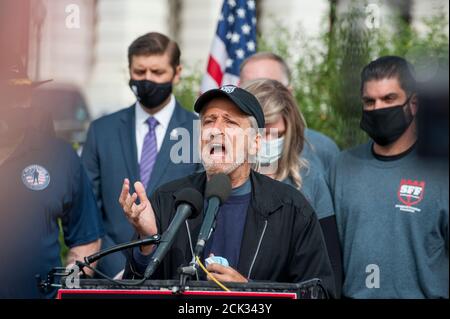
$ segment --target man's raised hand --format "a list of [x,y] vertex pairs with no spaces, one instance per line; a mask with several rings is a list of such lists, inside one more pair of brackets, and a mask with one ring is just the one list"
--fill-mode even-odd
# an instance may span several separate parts
[[[130,183],[128,179],[125,179],[123,185],[121,193],[119,198],[119,202],[128,220],[133,226],[138,234],[142,237],[152,236],[158,233],[154,212],[150,202],[147,197],[145,189],[141,182],[136,182],[134,185],[136,192],[131,195],[130,192]],[[140,203],[136,204],[138,197]]]

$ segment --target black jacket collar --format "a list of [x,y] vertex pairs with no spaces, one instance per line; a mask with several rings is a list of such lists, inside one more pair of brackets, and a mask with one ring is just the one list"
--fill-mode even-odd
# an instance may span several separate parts
[[[263,217],[267,217],[273,213],[279,208],[283,205],[283,203],[278,193],[274,191],[277,187],[273,187],[274,183],[279,183],[279,182],[271,178],[258,173],[252,170],[250,175],[252,183],[252,201],[254,206]],[[270,194],[272,196],[266,196]]]
[[[279,182],[256,172],[251,169],[250,177],[252,188],[252,205],[262,217],[266,218],[273,213],[280,207],[283,205],[282,200],[277,192],[274,192],[274,183],[279,183]],[[203,194],[205,190],[207,178],[206,177],[206,171],[201,173],[193,174],[188,179],[186,184],[179,186],[191,187],[195,188]]]

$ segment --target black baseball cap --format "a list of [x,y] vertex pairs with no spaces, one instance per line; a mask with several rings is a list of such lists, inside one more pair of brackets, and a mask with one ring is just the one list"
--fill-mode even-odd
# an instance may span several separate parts
[[260,104],[254,95],[247,91],[241,88],[237,87],[233,85],[226,85],[217,89],[213,89],[206,92],[199,97],[195,103],[194,109],[198,114],[213,98],[224,97],[230,99],[242,112],[248,115],[253,116],[256,120],[259,128],[265,128],[265,123],[264,114],[262,108]]

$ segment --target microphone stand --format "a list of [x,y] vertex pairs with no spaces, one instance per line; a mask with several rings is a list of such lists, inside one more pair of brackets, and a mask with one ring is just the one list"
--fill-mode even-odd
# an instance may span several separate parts
[[[204,244],[199,247],[195,247],[194,251],[194,255],[192,260],[188,266],[181,266],[178,268],[178,272],[180,276],[178,290],[174,292],[177,293],[184,293],[186,289],[187,282],[192,279],[195,275],[197,275],[198,268],[198,264],[196,260],[196,255],[200,258],[203,254],[203,252],[205,248],[206,242],[202,242]],[[212,229],[210,232],[216,227],[216,221],[214,218],[214,221],[212,225]],[[208,238],[209,240],[209,235]]]
[[[197,255],[198,257],[202,255],[205,247],[203,245],[196,253],[194,250],[194,255],[192,259],[192,260],[188,266],[181,266],[178,268],[178,272],[180,276],[179,281],[179,285],[178,290],[174,292],[177,293],[181,294],[185,292],[188,281],[198,274],[198,264],[196,259]],[[215,227],[215,223],[217,222],[214,222],[213,230]]]
[[161,236],[157,234],[157,235],[142,239],[121,244],[103,250],[97,253],[91,255],[84,258],[86,264],[89,265],[102,258],[113,253],[123,250],[140,246],[159,244],[160,240],[161,240]]
[[[161,240],[161,236],[159,234],[150,237],[121,244],[108,248],[84,258],[84,262],[77,261],[76,264],[81,272],[84,273],[84,268],[87,267],[93,270],[102,277],[110,281],[120,285],[125,285],[125,283],[120,282],[113,280],[115,279],[110,278],[89,266],[96,261],[104,257],[113,253],[127,249],[132,248],[143,245],[155,245],[159,244]],[[36,275],[35,278],[37,282],[38,289],[42,292],[48,292],[52,288],[62,288],[61,282],[62,278],[70,275],[71,273],[64,267],[54,267],[48,274],[46,279],[43,281],[40,275]],[[60,277],[59,283],[56,283],[56,277]]]
[[197,273],[197,267],[196,256],[193,256],[193,258],[189,265],[184,267],[180,266],[178,269],[178,272],[180,276],[179,283],[179,287],[177,287],[178,289],[173,293],[181,294],[185,292],[186,290],[186,286],[189,280],[193,280],[192,279]]
[[[178,269],[178,274],[180,275],[179,282],[179,287],[177,287],[178,289],[174,292],[181,294],[185,292],[188,281],[193,279],[192,278],[196,275],[197,275],[198,268],[198,264],[196,260],[197,255],[200,259],[200,257],[203,253],[205,247],[203,244],[198,250],[194,250],[194,254],[192,260],[188,266],[180,266]],[[212,228],[214,229],[216,224],[215,220]]]

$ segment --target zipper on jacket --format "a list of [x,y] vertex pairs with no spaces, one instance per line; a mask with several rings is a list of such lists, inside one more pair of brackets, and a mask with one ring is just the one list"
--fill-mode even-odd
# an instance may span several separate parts
[[265,222],[263,230],[260,238],[258,244],[257,249],[251,264],[247,277],[249,279],[257,257],[259,253],[260,248],[263,238],[265,234],[268,222],[266,219]]

